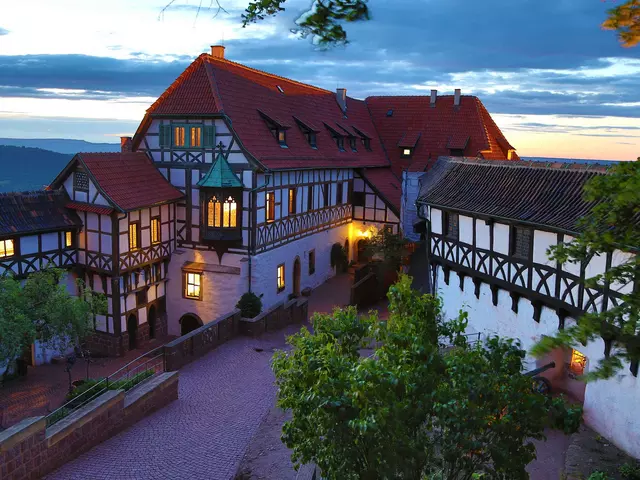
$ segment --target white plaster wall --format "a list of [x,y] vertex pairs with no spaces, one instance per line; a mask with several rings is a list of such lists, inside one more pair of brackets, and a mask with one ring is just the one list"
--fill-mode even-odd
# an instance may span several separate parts
[[[492,335],[519,339],[527,352],[543,335],[549,335],[557,332],[558,318],[554,311],[546,307],[542,309],[540,323],[533,321],[533,307],[528,300],[521,298],[517,315],[511,309],[511,299],[508,292],[500,289],[498,305],[493,306],[491,292],[488,285],[482,283],[479,300],[475,298],[473,281],[469,278],[465,279],[464,292],[460,290],[458,275],[454,272],[450,272],[450,281],[448,287],[444,282],[444,276],[440,268],[437,281],[438,293],[443,299],[445,318],[454,318],[462,308],[469,313],[469,324],[466,332],[481,332],[483,336]],[[640,418],[637,414],[637,409],[640,404],[640,380],[629,373],[627,364],[622,376],[609,380],[600,380],[586,385],[584,406],[585,410],[585,423],[632,455],[640,458]],[[603,357],[604,343],[600,340],[576,348],[588,357],[587,371]],[[527,354],[527,369],[532,369],[544,363]],[[573,320],[567,317],[565,325],[569,326]],[[559,370],[565,366],[558,365],[555,370]],[[575,384],[579,381],[566,380]],[[579,388],[578,384],[572,388]]]
[[490,236],[491,226],[486,224],[485,220],[478,219],[476,222],[476,247],[488,250],[490,249]]
[[430,226],[432,232],[438,234],[442,234],[442,211],[435,208],[431,208],[430,213]]
[[240,275],[216,273],[205,271],[202,277],[202,301],[183,298],[183,273],[182,268],[185,262],[196,262],[219,265],[217,252],[201,251],[185,249],[175,251],[169,264],[167,279],[171,279],[166,292],[168,321],[168,334],[173,335],[180,335],[180,327],[179,320],[185,314],[189,313],[197,315],[205,324],[234,309],[237,302],[242,294],[248,291],[248,263],[245,255],[232,254],[228,253],[222,257],[222,265],[242,268]]
[[509,226],[504,224],[496,223],[493,226],[493,249],[497,252],[505,255],[509,255]]
[[473,219],[470,217],[462,215],[459,215],[459,239],[460,241],[468,244],[473,245]]
[[[299,256],[301,263],[301,290],[307,287],[314,288],[323,283],[335,273],[330,264],[330,250],[334,243],[344,244],[349,235],[349,225],[345,225],[311,235],[253,257],[252,264],[252,279],[253,291],[258,295],[263,294],[262,300],[264,309],[269,308],[279,302],[287,299],[289,294],[293,292],[293,269],[295,258]],[[285,263],[285,288],[283,292],[277,293],[277,266]],[[308,252],[315,248],[315,272],[312,276],[308,274]]]

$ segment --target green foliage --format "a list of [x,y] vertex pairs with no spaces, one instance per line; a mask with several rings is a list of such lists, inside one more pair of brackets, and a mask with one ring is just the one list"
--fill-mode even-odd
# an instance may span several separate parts
[[[341,24],[345,22],[352,22],[369,20],[368,0],[320,0],[315,2],[312,10],[297,22],[297,28],[292,30],[303,38],[309,36],[313,37],[317,44],[321,46],[327,46],[348,43],[346,32]],[[286,9],[282,6],[287,0],[252,0],[242,16],[243,27],[268,17],[276,15]]]
[[594,471],[596,472],[592,472],[588,479],[589,480],[610,480],[610,478],[606,473],[599,471]]
[[624,479],[633,480],[640,480],[640,466],[628,463],[625,463],[619,467],[619,472]]
[[155,372],[152,368],[138,373],[130,377],[115,381],[108,381],[104,378],[96,379],[89,379],[68,393],[66,397],[67,402],[77,398],[84,402],[101,392],[109,390],[122,390],[127,391],[147,379],[154,375]]
[[341,271],[345,271],[348,266],[348,259],[346,251],[344,247],[339,243],[333,243],[330,253],[330,263],[333,268],[336,268]]
[[[549,253],[552,259],[565,263],[587,262],[594,256],[612,253],[618,250],[637,253],[640,245],[640,229],[638,225],[638,213],[640,209],[640,162],[622,162],[611,169],[611,174],[595,176],[585,187],[585,199],[595,204],[590,214],[580,220],[581,233],[573,241],[550,248]],[[571,347],[588,343],[601,338],[612,347],[609,354],[583,378],[587,381],[612,377],[621,369],[624,361],[640,361],[640,263],[640,255],[628,255],[620,264],[614,265],[603,274],[587,279],[585,283],[588,287],[603,289],[610,285],[625,286],[636,284],[636,288],[623,296],[619,306],[610,306],[606,312],[584,314],[578,323],[558,332],[555,336],[544,337],[532,350],[533,355],[541,356],[559,347]]]
[[368,257],[380,260],[382,269],[386,271],[398,271],[402,263],[402,259],[406,254],[407,239],[406,241],[401,234],[395,234],[383,229],[369,239],[365,248],[365,252]]
[[[524,468],[536,455],[530,439],[543,438],[543,429],[553,423],[549,415],[550,399],[532,391],[531,379],[521,375],[525,353],[514,342],[491,338],[485,346],[469,344],[463,334],[467,324],[465,312],[449,322],[443,321],[441,300],[410,290],[411,279],[403,275],[389,290],[389,321],[380,321],[374,313],[359,318],[355,308],[335,309],[331,315],[315,314],[312,320],[314,334],[304,328],[287,340],[292,349],[274,354],[273,365],[278,387],[278,406],[292,410],[292,419],[284,424],[282,440],[293,452],[293,460],[299,464],[316,462],[327,479],[361,480],[387,478],[455,480],[473,478],[518,479],[528,478]],[[370,355],[361,351],[376,346]]]
[[50,348],[62,351],[75,345],[90,332],[95,314],[106,314],[107,307],[106,296],[99,294],[95,294],[79,280],[78,285],[81,294],[76,297],[69,294],[62,278],[67,274],[63,270],[50,268],[31,274],[23,284],[13,277],[0,277],[0,364],[10,360],[21,354],[24,348],[38,340]]
[[601,25],[604,29],[617,31],[618,37],[624,47],[630,47],[637,46],[640,42],[640,0],[628,0],[628,1],[608,11],[608,19]]
[[237,303],[236,308],[240,309],[242,317],[249,318],[253,318],[260,314],[262,310],[262,303],[261,298],[252,292],[247,292],[242,295],[240,299]]

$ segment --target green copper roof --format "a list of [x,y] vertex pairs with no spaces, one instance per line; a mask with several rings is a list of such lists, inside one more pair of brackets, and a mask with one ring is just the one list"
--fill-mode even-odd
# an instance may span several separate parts
[[197,184],[198,187],[220,188],[225,187],[243,187],[242,183],[236,175],[232,171],[223,154],[219,153],[216,159],[208,172]]

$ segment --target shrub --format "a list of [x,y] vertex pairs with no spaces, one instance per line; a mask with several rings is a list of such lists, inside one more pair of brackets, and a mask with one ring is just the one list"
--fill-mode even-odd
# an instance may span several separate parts
[[640,466],[631,464],[630,463],[626,463],[619,467],[619,472],[623,478],[630,480],[640,480]]
[[[127,391],[148,378],[154,375],[155,372],[152,368],[138,373],[131,377],[107,383],[104,378],[98,379],[89,379],[66,395],[66,401],[77,399],[79,404],[97,396],[107,390],[117,390],[121,389]],[[75,405],[71,405],[72,409]]]
[[596,472],[592,472],[588,479],[589,480],[610,480],[610,478],[606,473],[599,471],[594,471]]
[[262,303],[261,298],[252,292],[248,292],[243,294],[240,299],[236,305],[236,308],[240,309],[242,317],[249,318],[253,318],[260,314],[262,310]]

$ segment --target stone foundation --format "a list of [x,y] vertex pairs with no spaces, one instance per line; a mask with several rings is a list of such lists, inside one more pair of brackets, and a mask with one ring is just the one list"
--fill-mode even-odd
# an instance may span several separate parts
[[126,333],[118,335],[95,331],[85,339],[85,344],[88,350],[95,356],[118,357],[124,355],[128,350],[128,334]]
[[178,398],[178,372],[157,375],[126,393],[121,390],[108,391],[88,404],[51,426],[46,428],[46,417],[28,418],[14,426],[0,433],[0,477],[4,480],[22,480],[39,478],[51,472],[90,449],[140,420],[145,416]]

